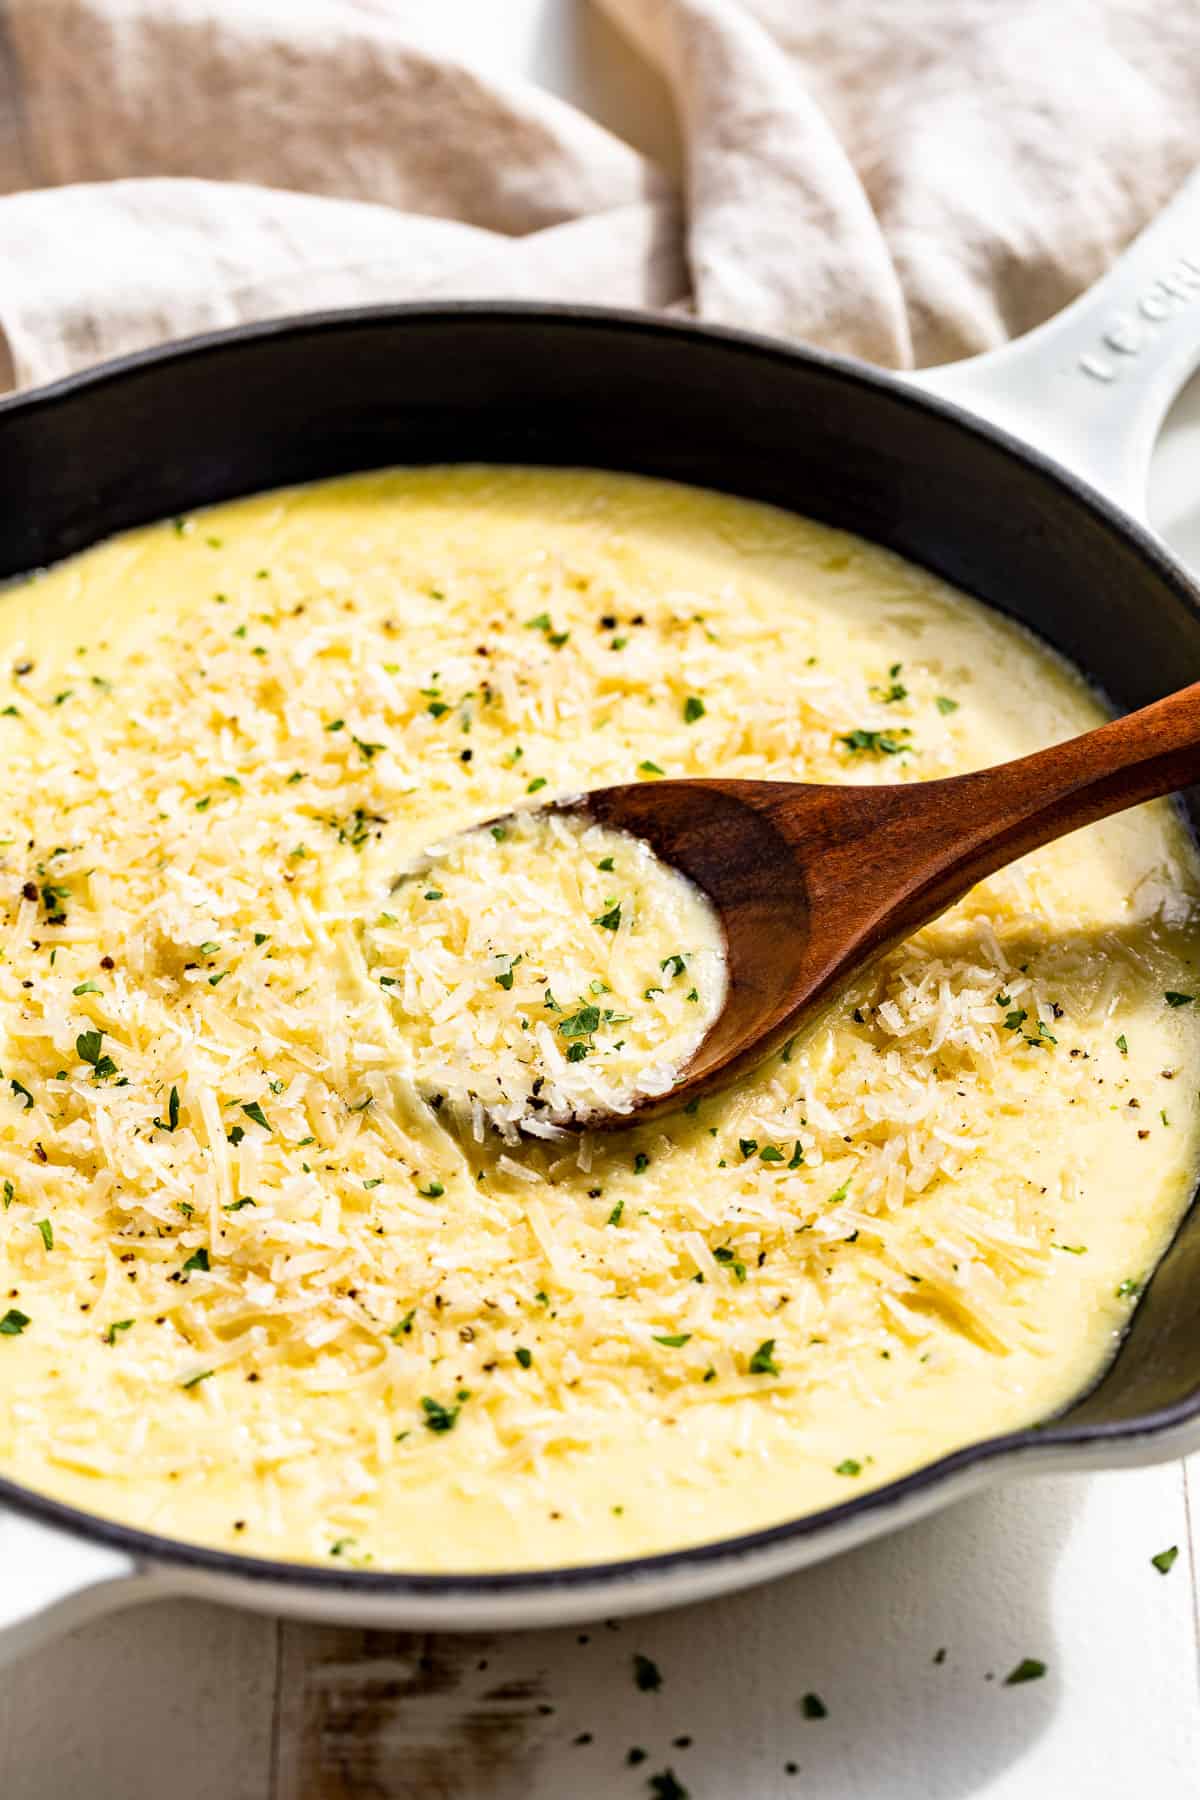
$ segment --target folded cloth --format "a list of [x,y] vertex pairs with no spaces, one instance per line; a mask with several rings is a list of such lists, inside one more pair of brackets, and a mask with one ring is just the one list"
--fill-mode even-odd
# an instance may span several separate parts
[[1190,171],[1200,91],[1200,10],[1135,0],[595,0],[669,84],[682,140],[683,186],[615,135],[539,87],[500,78],[443,47],[455,0],[443,0],[441,40],[430,40],[426,0],[0,0],[0,386],[36,384],[100,358],[190,332],[313,307],[429,297],[533,297],[691,310],[704,319],[788,336],[901,368],[957,359],[1030,328],[1090,283]]

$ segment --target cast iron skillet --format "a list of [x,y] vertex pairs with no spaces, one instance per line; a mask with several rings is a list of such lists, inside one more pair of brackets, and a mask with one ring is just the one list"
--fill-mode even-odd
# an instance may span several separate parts
[[[1189,220],[1200,222],[1200,186],[1195,180],[1094,293],[1015,347],[916,383],[750,336],[592,309],[468,304],[342,312],[235,330],[116,363],[0,404],[0,579],[55,561],[121,529],[237,495],[376,465],[472,460],[607,467],[713,487],[808,514],[887,545],[1028,625],[1087,671],[1120,708],[1140,706],[1200,675],[1200,594],[1159,543],[1062,463],[1088,466],[1102,488],[1137,507],[1152,435],[1180,378],[1200,355],[1200,318],[1188,315],[1200,265],[1187,259]],[[1193,1207],[1139,1305],[1124,1344],[1100,1382],[1049,1424],[970,1446],[881,1489],[807,1517],[735,1539],[627,1562],[517,1574],[424,1577],[278,1563],[177,1543],[101,1520],[0,1480],[0,1652],[22,1649],[39,1632],[143,1595],[183,1591],[308,1617],[443,1628],[559,1623],[708,1596],[817,1559],[926,1512],[1011,1468],[1077,1468],[1156,1460],[1200,1442],[1200,1209]],[[1054,461],[926,392],[956,390],[977,407],[1055,447]],[[1183,801],[1196,823],[1200,795]]]

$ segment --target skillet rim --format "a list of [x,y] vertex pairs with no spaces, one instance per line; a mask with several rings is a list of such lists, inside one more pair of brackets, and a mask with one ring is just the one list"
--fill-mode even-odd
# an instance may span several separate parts
[[[1019,1464],[1114,1443],[1156,1441],[1200,1419],[1200,1368],[1193,1397],[1131,1418],[1070,1425],[1057,1422],[1107,1378],[1158,1270],[1189,1214],[1200,1202],[1198,1185],[1114,1352],[1090,1384],[1044,1423],[978,1440],[852,1499],[757,1530],[642,1556],[524,1570],[448,1574],[326,1568],[316,1564],[260,1557],[160,1535],[74,1506],[0,1475],[0,1507],[131,1555],[137,1562],[193,1570],[252,1584],[386,1598],[466,1599],[612,1589],[762,1556],[785,1543],[800,1543],[847,1522],[885,1513],[973,1468],[1008,1461]],[[883,370],[833,352],[744,330],[634,310],[571,303],[470,301],[384,303],[297,313],[201,333],[116,357],[31,389],[0,397],[0,430],[12,415],[36,414],[111,383],[225,350],[282,338],[418,324],[448,324],[466,318],[490,320],[519,329],[541,323],[707,342],[783,364],[807,364],[846,386],[885,396],[917,413],[933,413],[959,430],[984,439],[1086,508],[1111,532],[1125,540],[1193,615],[1200,619],[1200,587],[1155,533],[1054,457],[963,407],[925,390],[914,376]]]

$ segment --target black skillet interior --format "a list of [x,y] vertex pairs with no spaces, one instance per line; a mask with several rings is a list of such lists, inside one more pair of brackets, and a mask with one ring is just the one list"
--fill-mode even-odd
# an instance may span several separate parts
[[[585,465],[640,472],[749,496],[846,527],[899,551],[1030,626],[1082,668],[1123,708],[1145,704],[1200,674],[1200,617],[1195,589],[1156,544],[1066,475],[1019,447],[860,368],[752,338],[591,310],[470,305],[340,313],[218,335],[0,404],[0,580],[55,561],[118,530],[232,496],[374,465],[460,461]],[[1102,1381],[1041,1436],[1075,1441],[1161,1426],[1200,1408],[1200,1209],[1194,1206],[1140,1306],[1121,1352]]]

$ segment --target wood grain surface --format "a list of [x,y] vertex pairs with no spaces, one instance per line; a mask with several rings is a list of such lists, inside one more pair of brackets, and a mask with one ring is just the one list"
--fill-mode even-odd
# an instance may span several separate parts
[[[1158,1800],[1194,1800],[1200,1768],[1200,1663],[1193,1550],[1200,1462],[1190,1484],[1183,1464],[1133,1473],[1017,1482],[893,1537],[781,1582],[722,1601],[641,1619],[558,1631],[452,1636],[289,1626],[197,1603],[159,1603],[92,1625],[7,1671],[0,1686],[0,1791],[11,1800],[447,1800],[680,1800],[669,1775],[691,1800],[1113,1800],[1151,1791]],[[1046,1662],[1043,1679],[1007,1686],[1004,1678],[1026,1656]],[[653,1661],[662,1685],[639,1685],[635,1657]],[[1180,1555],[1166,1576],[1149,1559],[1174,1544]],[[807,1717],[807,1694],[819,1695],[826,1716]]]

